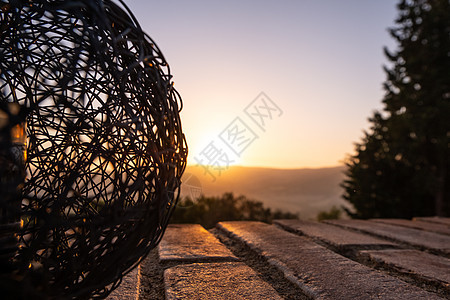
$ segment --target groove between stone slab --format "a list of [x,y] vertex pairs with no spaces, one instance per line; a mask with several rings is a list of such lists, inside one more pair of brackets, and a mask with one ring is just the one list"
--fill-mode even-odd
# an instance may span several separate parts
[[278,268],[274,266],[274,263],[269,262],[266,258],[253,250],[240,240],[231,238],[222,231],[215,228],[210,230],[211,233],[215,235],[218,239],[232,251],[234,255],[258,273],[262,279],[269,283],[280,295],[286,299],[293,299],[304,300],[313,299],[312,297],[305,294],[304,291],[291,281],[286,278],[285,274]]
[[158,248],[157,247],[150,252],[146,259],[143,260],[141,264],[141,284],[139,294],[139,300],[163,300],[165,296],[164,284],[163,279],[163,274],[164,270],[162,266],[159,262]]

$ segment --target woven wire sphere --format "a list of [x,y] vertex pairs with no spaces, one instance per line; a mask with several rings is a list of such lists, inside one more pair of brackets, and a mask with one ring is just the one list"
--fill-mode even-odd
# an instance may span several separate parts
[[122,1],[116,3],[110,0],[20,0],[10,1],[0,0],[0,101],[18,103],[27,114],[27,133],[28,139],[25,183],[23,188],[22,217],[23,225],[20,235],[21,248],[17,257],[23,268],[43,278],[41,290],[51,297],[63,295],[68,298],[104,297],[117,286],[122,276],[133,268],[160,240],[179,196],[180,179],[186,165],[187,149],[179,115],[182,105],[180,96],[173,87],[169,68],[161,52],[152,40],[141,29],[137,21]]

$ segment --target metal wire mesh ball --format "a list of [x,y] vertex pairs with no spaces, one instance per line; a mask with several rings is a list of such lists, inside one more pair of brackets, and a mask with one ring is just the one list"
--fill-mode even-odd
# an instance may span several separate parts
[[25,183],[23,192],[21,246],[17,259],[26,268],[42,277],[46,287],[41,288],[52,297],[63,295],[69,298],[102,297],[115,287],[123,274],[128,271],[159,242],[179,195],[180,179],[186,164],[187,149],[180,121],[181,100],[172,83],[169,67],[157,46],[141,29],[137,21],[122,2],[116,3],[109,0],[20,0],[10,1],[0,0],[0,102],[16,102],[27,112],[27,133],[28,139]]

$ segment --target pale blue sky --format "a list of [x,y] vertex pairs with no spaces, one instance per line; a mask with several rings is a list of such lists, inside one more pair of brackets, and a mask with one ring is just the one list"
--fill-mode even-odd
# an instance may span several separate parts
[[[173,1],[125,0],[145,31],[152,37],[161,49],[170,65],[176,87],[181,94],[184,102],[184,109],[181,115],[184,129],[190,149],[189,163],[196,164],[194,159],[212,140],[225,151],[225,146],[216,141],[219,134],[237,117],[248,123],[259,137],[238,156],[233,157],[234,162],[249,166],[263,166],[287,168],[336,166],[353,150],[353,142],[359,141],[363,130],[368,128],[367,119],[375,109],[380,109],[383,95],[382,84],[385,78],[382,67],[387,61],[383,54],[383,45],[395,50],[395,44],[387,32],[387,28],[393,26],[396,15],[396,0],[360,0],[234,1]],[[260,131],[247,118],[242,110],[262,91],[282,109],[283,114],[267,123],[266,132]]]

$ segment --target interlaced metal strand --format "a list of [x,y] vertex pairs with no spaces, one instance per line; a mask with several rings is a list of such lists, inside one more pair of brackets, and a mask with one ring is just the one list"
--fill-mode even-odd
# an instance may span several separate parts
[[118,284],[121,276],[132,268],[159,242],[179,196],[180,179],[186,165],[187,149],[180,121],[181,98],[172,85],[169,67],[157,46],[141,29],[134,17],[122,2],[117,4],[110,0],[59,0],[8,1],[0,0],[0,101],[18,103],[27,113],[27,130],[28,140],[26,169],[27,173],[23,192],[22,215],[23,225],[18,260],[33,272],[45,278],[46,289],[54,298],[62,294],[67,297],[104,297]]

